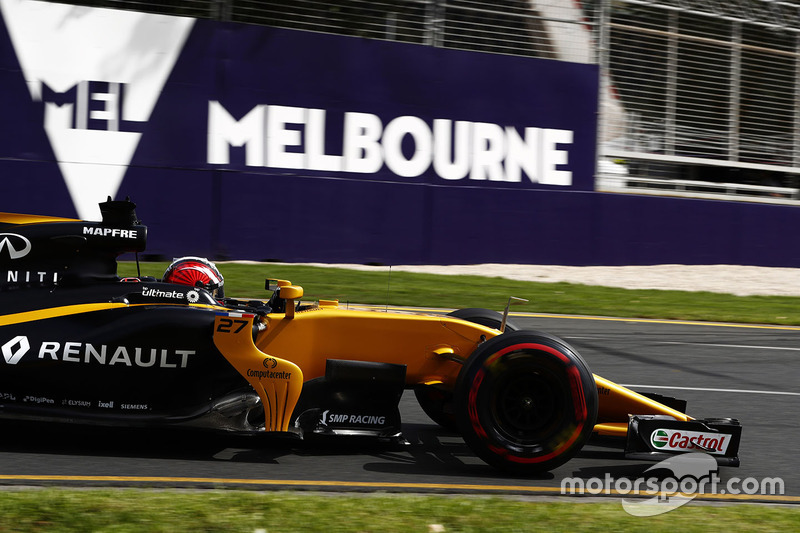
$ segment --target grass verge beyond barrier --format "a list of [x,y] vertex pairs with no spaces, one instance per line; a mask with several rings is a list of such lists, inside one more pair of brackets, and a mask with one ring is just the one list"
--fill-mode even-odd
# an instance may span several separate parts
[[[517,281],[494,277],[436,275],[393,271],[390,276],[388,268],[382,272],[265,263],[253,264],[223,263],[218,265],[225,278],[225,292],[227,296],[262,298],[267,295],[264,289],[265,277],[287,279],[304,287],[307,301],[322,298],[339,299],[341,303],[349,302],[447,308],[480,307],[503,310],[510,295],[527,299],[530,303],[514,307],[513,311],[666,319],[794,325],[800,325],[800,298],[777,296],[737,296],[717,293],[658,290],[631,290],[566,283],[546,283]],[[168,263],[141,263],[142,275],[161,277]],[[121,276],[136,275],[136,264],[123,262],[118,269]]]
[[596,531],[600,529],[654,533],[658,532],[759,531],[793,531],[800,522],[800,509],[765,506],[727,506],[689,505],[656,517],[641,518],[627,515],[618,502],[583,505],[573,502],[531,502],[492,497],[456,496],[373,495],[351,496],[311,493],[257,493],[242,491],[207,491],[203,492],[151,491],[129,489],[76,491],[56,489],[5,491],[0,502],[0,531],[24,531],[205,532],[333,532],[443,532]]

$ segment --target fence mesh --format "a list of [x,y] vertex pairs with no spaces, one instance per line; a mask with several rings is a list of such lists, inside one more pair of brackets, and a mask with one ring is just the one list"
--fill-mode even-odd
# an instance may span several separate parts
[[[681,194],[699,191],[696,181],[715,194],[740,194],[743,189],[750,196],[797,199],[800,164],[800,0],[375,0],[318,1],[314,0],[86,0],[66,3],[256,24],[448,48],[600,64],[602,72],[597,189],[614,191],[634,188],[663,194],[668,190]],[[746,185],[740,190],[710,185],[717,183]]]
[[[798,27],[789,27],[798,16],[797,6],[763,2],[664,2],[660,4],[630,0],[618,0],[611,9],[608,29],[610,42],[609,63],[611,77],[626,118],[625,134],[616,137],[601,148],[601,154],[635,157],[638,153],[643,159],[681,162],[673,170],[673,177],[714,181],[731,180],[757,183],[769,171],[796,172],[800,131],[797,106],[798,82]],[[688,165],[681,157],[697,157],[699,166]],[[766,181],[777,183],[785,180],[785,176],[772,175]],[[697,9],[710,6],[718,7],[717,12],[702,13]]]
[[[587,29],[594,26],[595,2],[585,2],[584,8],[572,0],[341,0],[337,1],[297,0],[68,0],[63,3],[158,13],[272,26],[368,38],[430,45],[448,48],[587,62],[595,62],[587,48]],[[554,43],[554,35],[558,35],[561,51]]]

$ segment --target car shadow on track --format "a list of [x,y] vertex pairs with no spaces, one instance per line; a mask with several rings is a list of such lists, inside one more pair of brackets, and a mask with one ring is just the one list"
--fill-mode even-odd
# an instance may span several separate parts
[[[255,441],[241,437],[218,434],[189,429],[162,429],[107,427],[35,422],[5,421],[0,424],[3,434],[0,452],[95,456],[106,457],[132,457],[143,458],[213,460],[216,453],[233,445],[239,447],[252,447]],[[263,440],[259,439],[258,448],[267,451],[279,442],[270,442],[265,448]]]
[[[501,473],[478,458],[469,448],[458,434],[430,423],[426,424],[403,424],[403,434],[401,439],[382,440],[361,437],[309,436],[303,441],[294,443],[286,453],[304,457],[340,458],[350,464],[358,464],[362,471],[382,474],[412,476],[423,476],[432,483],[438,478],[447,479],[451,482],[455,478],[485,479],[510,476],[506,473]],[[265,451],[260,449],[239,450],[227,459],[236,462],[262,462]],[[552,479],[552,474],[545,473],[537,477],[526,476],[526,479]]]
[[[475,456],[459,435],[432,424],[403,424],[403,439],[382,440],[353,437],[309,437],[304,440],[235,436],[183,429],[115,428],[17,421],[0,423],[3,436],[0,446],[0,453],[36,454],[70,456],[205,461],[226,461],[238,463],[277,464],[288,462],[287,455],[302,458],[342,458],[366,472],[389,474],[424,475],[428,479],[461,477],[468,478],[497,478],[500,473]],[[536,479],[552,479],[552,475],[547,473]]]
[[[454,478],[485,479],[494,478],[511,478],[516,477],[506,472],[501,473],[477,457],[457,433],[444,429],[434,424],[403,424],[403,435],[410,445],[401,453],[384,453],[377,456],[381,460],[364,465],[364,470],[384,474],[400,474],[423,475],[431,481],[438,477],[447,478],[451,483]],[[535,476],[524,476],[528,480],[548,480],[554,477],[548,472]]]
[[224,462],[269,465],[305,463],[317,458],[336,461],[358,470],[378,474],[412,476],[423,476],[429,484],[441,480],[467,479],[480,481],[518,479],[547,482],[564,475],[585,478],[602,477],[609,473],[614,479],[639,477],[651,464],[626,462],[620,449],[588,445],[573,459],[555,471],[532,476],[519,476],[499,471],[485,463],[472,452],[459,435],[431,423],[403,423],[403,439],[383,440],[354,437],[308,437],[304,440],[269,437],[265,435],[254,437],[227,435],[196,430],[176,429],[115,428],[34,422],[0,422],[3,437],[0,441],[0,453],[193,461]]

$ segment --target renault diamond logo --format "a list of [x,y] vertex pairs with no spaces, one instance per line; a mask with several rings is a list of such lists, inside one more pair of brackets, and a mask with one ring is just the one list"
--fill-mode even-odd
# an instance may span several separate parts
[[15,260],[26,256],[31,251],[31,242],[26,237],[12,233],[0,233],[0,255],[3,250],[7,250],[10,259]]
[[30,349],[30,345],[27,337],[20,335],[5,343],[0,349],[7,364],[17,364],[21,359]]

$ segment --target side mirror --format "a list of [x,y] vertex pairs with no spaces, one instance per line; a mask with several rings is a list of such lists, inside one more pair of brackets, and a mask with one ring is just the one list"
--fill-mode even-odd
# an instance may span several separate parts
[[286,286],[290,286],[291,282],[287,280],[284,280],[268,278],[265,281],[265,290],[272,291],[278,290],[280,288]]
[[287,285],[285,286],[281,286],[278,291],[278,296],[285,301],[285,314],[286,318],[290,319],[294,318],[295,314],[296,301],[303,297],[303,287],[291,285]]
[[277,296],[286,301],[285,309],[286,318],[293,318],[295,314],[295,305],[296,301],[302,298],[304,294],[303,288],[300,286],[292,285],[290,281],[286,280],[270,279],[268,278],[265,283],[265,289],[272,291],[278,291]]
[[289,301],[290,300],[297,300],[303,297],[304,292],[302,287],[298,286],[288,285],[290,286],[283,286],[279,288],[279,298]]

